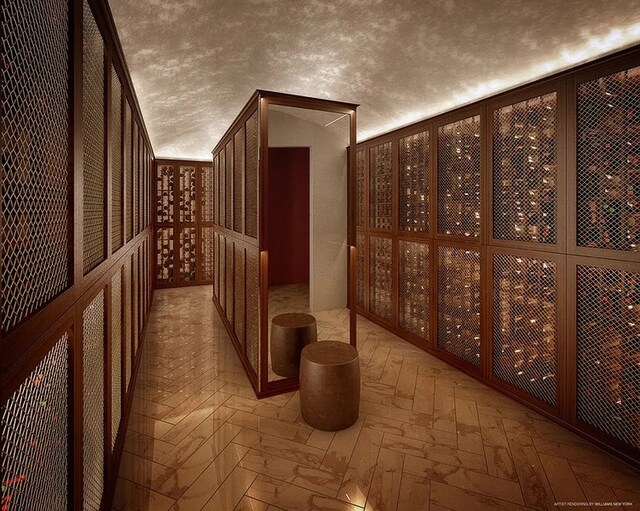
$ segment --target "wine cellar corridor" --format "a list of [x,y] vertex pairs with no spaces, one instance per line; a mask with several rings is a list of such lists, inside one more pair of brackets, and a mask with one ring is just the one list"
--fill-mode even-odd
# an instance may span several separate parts
[[[1,9],[2,192],[0,318],[0,511],[261,511],[336,510],[353,511],[611,509],[640,507],[640,32],[635,25],[585,43],[591,52],[562,50],[563,64],[532,69],[501,59],[508,42],[486,39],[504,73],[522,77],[512,83],[491,78],[488,55],[431,27],[454,57],[426,54],[426,22],[413,42],[388,27],[408,27],[409,12],[451,24],[450,6],[431,0],[400,15],[387,3],[393,23],[379,25],[380,1],[309,3],[294,13],[280,0],[249,8],[239,3],[165,0],[4,0]],[[542,1],[532,12],[510,5],[519,23],[491,18],[496,30],[525,31],[531,53],[540,45],[530,13],[545,9],[584,35],[599,30],[593,5]],[[356,420],[336,431],[321,427],[318,416],[342,415],[355,402]],[[470,5],[460,33],[488,32],[485,16]],[[640,17],[640,3],[612,1],[609,16]],[[462,75],[452,60],[468,58],[487,67]],[[325,361],[305,359],[309,343],[324,350]],[[344,31],[342,16],[369,20]],[[335,382],[356,385],[351,392],[330,390]],[[505,0],[491,0],[491,13],[503,12]],[[284,357],[295,367],[282,372]],[[353,354],[346,363],[336,353]]]

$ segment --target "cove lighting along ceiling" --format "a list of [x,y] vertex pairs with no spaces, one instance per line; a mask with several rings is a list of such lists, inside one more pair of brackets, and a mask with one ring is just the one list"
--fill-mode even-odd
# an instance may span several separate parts
[[342,0],[109,0],[156,156],[210,159],[210,152],[255,89],[259,88],[359,103],[358,118],[358,141],[364,139],[632,45],[640,42],[640,0]]

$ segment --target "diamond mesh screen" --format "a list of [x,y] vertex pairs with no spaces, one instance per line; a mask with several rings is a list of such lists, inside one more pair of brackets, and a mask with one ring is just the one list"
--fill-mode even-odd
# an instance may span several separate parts
[[234,331],[242,346],[245,340],[245,254],[245,249],[239,246],[235,246],[235,265],[234,269],[235,283],[235,294],[234,323]]
[[112,226],[112,253],[116,251],[123,246],[123,203],[122,199],[123,183],[122,135],[122,85],[115,69],[112,64],[111,69],[111,156],[112,210],[111,209]]
[[2,498],[3,510],[67,510],[68,468],[69,411],[68,406],[68,352],[69,336],[65,333],[0,409],[2,440],[0,445],[2,476]]
[[214,176],[213,167],[209,166],[204,166],[201,168],[202,182],[202,199],[201,197],[202,211],[201,213],[203,222],[214,222],[214,211],[215,203],[214,199],[215,195],[214,188]]
[[369,203],[370,227],[378,229],[391,229],[392,223],[392,204],[393,200],[392,193],[393,184],[392,171],[391,142],[387,142],[369,149],[369,170],[370,188]]
[[125,188],[125,196],[126,200],[125,209],[125,237],[127,242],[131,240],[133,236],[133,186],[132,133],[131,122],[132,124],[131,109],[128,100],[125,103],[124,138],[124,148]]
[[366,214],[366,185],[365,150],[360,150],[356,152],[356,226],[364,228],[366,220],[365,216]]
[[493,150],[493,238],[552,244],[556,242],[557,166],[557,96],[555,92],[503,107],[494,111]]
[[429,244],[423,243],[399,240],[399,270],[400,274],[399,283],[399,326],[422,338],[428,338],[429,330]]
[[636,448],[640,447],[639,425],[640,419],[640,273],[607,268],[577,266],[577,354],[577,415],[579,419]]
[[220,241],[218,249],[219,249],[218,255],[219,269],[219,304],[222,309],[225,309],[226,305],[225,297],[226,279],[226,239],[221,235],[219,241]]
[[86,0],[84,4],[83,25],[83,117],[82,127],[84,136],[83,143],[83,226],[84,274],[88,273],[105,259],[104,229],[105,225],[104,210],[106,186],[104,152],[105,148],[104,89],[104,43],[98,27]]
[[183,223],[192,223],[196,221],[196,169],[192,166],[179,166],[179,183],[180,187],[179,198],[179,221]]
[[370,311],[380,317],[388,320],[392,320],[392,240],[388,238],[372,237],[369,238],[370,276],[370,286],[369,301]]
[[582,83],[578,85],[577,139],[578,203],[578,245],[624,251],[640,251],[640,243],[640,137],[640,66],[631,69]]
[[557,350],[556,285],[556,266],[553,262],[504,254],[495,254],[493,262],[494,307],[493,320],[493,374],[533,396],[551,405],[556,405],[556,354]]
[[2,107],[2,222],[0,226],[2,258],[1,272],[0,325],[3,331],[8,331],[51,300],[68,287],[69,238],[68,201],[70,177],[69,122],[70,101],[69,78],[68,2],[61,0],[40,1],[34,0],[5,0],[2,4],[2,79],[0,83],[0,100]]
[[438,254],[438,347],[475,366],[480,366],[480,302],[481,298],[480,289],[480,267],[481,261],[480,252],[463,248],[447,247],[439,246]]
[[189,227],[187,228],[182,228],[180,234],[180,245],[179,249],[180,253],[180,281],[192,281],[196,279],[196,265],[197,255],[196,232],[196,227]]
[[365,268],[366,248],[365,244],[366,240],[364,234],[358,233],[356,236],[356,246],[357,250],[356,255],[357,255],[356,262],[357,266],[356,271],[356,304],[361,307],[364,307],[365,303]]
[[201,227],[201,280],[206,281],[212,281],[213,279],[214,235],[214,231],[212,227]]
[[257,250],[249,248],[246,252],[246,338],[245,342],[246,348],[246,354],[251,366],[257,375],[258,369],[259,323],[259,258]]
[[480,116],[475,116],[437,128],[438,129],[438,233],[470,237],[480,237]]
[[234,164],[233,155],[233,144],[231,140],[225,147],[225,160],[226,164],[225,169],[225,194],[226,198],[225,205],[225,226],[229,229],[233,229],[232,219],[233,215],[233,162]]
[[429,150],[429,132],[425,131],[399,140],[399,161],[398,176],[399,180],[398,215],[399,229],[403,231],[427,232],[429,228],[429,179],[430,173]]
[[125,348],[125,366],[126,386],[125,391],[129,390],[129,385],[131,380],[132,370],[131,336],[132,326],[132,308],[131,291],[132,287],[131,278],[131,271],[130,264],[124,264],[125,286],[125,293],[123,299],[125,330],[124,340]]
[[258,153],[259,149],[258,136],[258,115],[257,111],[245,122],[246,142],[245,146],[246,152],[245,179],[245,234],[257,239],[258,221]]
[[157,174],[156,185],[157,189],[156,218],[157,223],[172,223],[174,220],[173,214],[174,206],[174,167],[171,165],[157,165]]
[[83,493],[83,510],[99,510],[104,488],[104,359],[104,290],[101,290],[83,312],[83,340],[82,344],[83,356]]
[[158,283],[167,284],[173,282],[174,276],[174,228],[158,228],[156,236],[157,247],[156,256],[156,278]]
[[234,231],[243,233],[243,201],[244,169],[244,145],[245,137],[243,128],[240,128],[234,135],[234,191]]
[[121,271],[116,271],[111,280],[111,378],[112,382],[111,394],[112,412],[111,447],[113,451],[120,423],[121,415],[121,399],[122,377],[121,361],[122,333],[122,280]]
[[139,234],[140,230],[140,161],[139,128],[137,123],[134,119],[133,126],[133,176],[134,182],[133,186],[134,200],[133,208],[134,220],[133,218],[135,234]]
[[226,274],[225,272],[226,279],[226,316],[232,326],[233,324],[234,289],[233,278],[234,280],[234,245],[232,241],[227,239],[226,244]]

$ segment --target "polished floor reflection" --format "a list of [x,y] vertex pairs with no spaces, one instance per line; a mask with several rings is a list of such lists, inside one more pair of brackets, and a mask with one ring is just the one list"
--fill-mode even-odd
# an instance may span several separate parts
[[592,509],[608,509],[595,503],[631,502],[640,507],[640,474],[586,442],[366,320],[358,318],[358,338],[362,369],[362,396],[360,420],[350,428],[335,434],[314,430],[301,419],[297,392],[257,401],[211,301],[210,286],[157,291],[141,363],[114,503],[115,510],[194,511],[255,510],[400,510],[404,511],[557,509],[555,502],[592,502]]

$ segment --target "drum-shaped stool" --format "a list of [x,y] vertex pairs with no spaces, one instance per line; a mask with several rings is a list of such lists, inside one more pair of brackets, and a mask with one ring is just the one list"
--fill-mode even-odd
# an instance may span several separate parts
[[274,317],[271,326],[270,348],[272,369],[275,374],[286,377],[296,377],[299,373],[301,352],[306,345],[317,341],[317,329],[315,317],[309,314],[297,313],[286,313]]
[[320,430],[335,431],[345,429],[355,423],[359,414],[360,390],[360,370],[358,353],[356,349],[349,344],[335,341],[322,341],[306,346],[302,352],[300,371],[300,400],[302,416],[309,425]]

